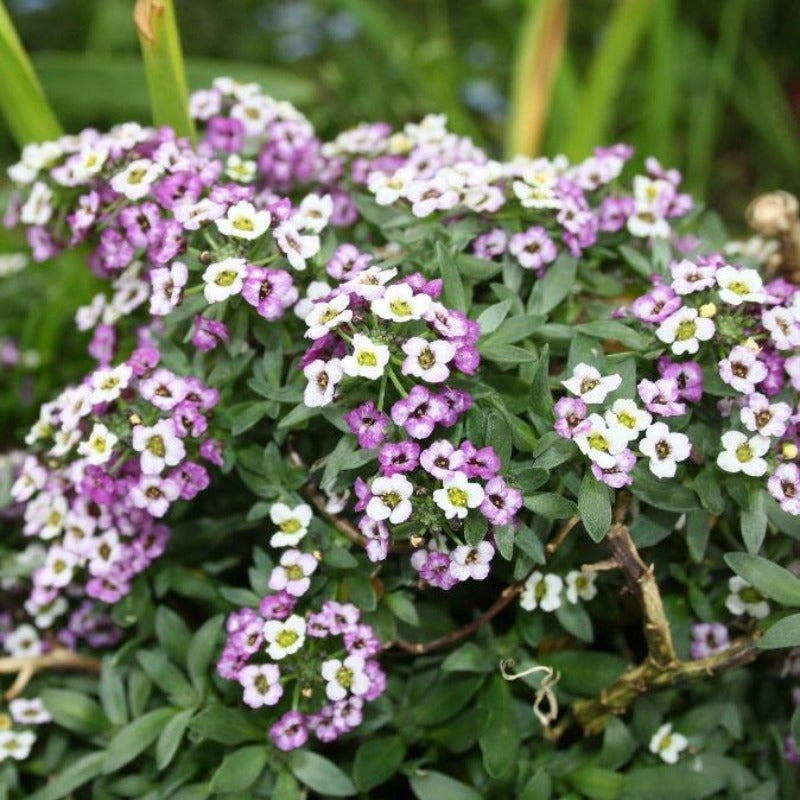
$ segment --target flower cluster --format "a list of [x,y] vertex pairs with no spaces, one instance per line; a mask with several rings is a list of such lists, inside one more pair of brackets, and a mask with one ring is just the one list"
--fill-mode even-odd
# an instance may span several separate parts
[[554,573],[545,574],[536,569],[526,580],[520,594],[520,606],[527,611],[539,609],[546,612],[553,612],[562,606],[564,598],[569,604],[576,605],[582,601],[590,601],[597,596],[597,589],[596,585],[597,573],[577,570],[570,570],[564,578]]
[[34,727],[51,721],[51,717],[44,707],[42,701],[38,698],[17,698],[9,702],[8,713],[0,713],[0,763],[10,759],[21,761],[28,757],[37,738]]
[[207,436],[210,413],[218,401],[218,393],[195,378],[184,378],[159,365],[160,353],[153,345],[142,345],[125,363],[96,369],[79,386],[68,388],[56,399],[45,404],[26,441],[38,454],[27,457],[10,491],[14,500],[25,503],[23,534],[43,542],[31,559],[33,587],[24,607],[40,628],[48,628],[69,609],[68,597],[82,584],[86,597],[113,604],[130,591],[132,579],[164,551],[170,529],[158,521],[176,500],[190,500],[209,485],[208,471],[195,457],[221,463],[217,444]]

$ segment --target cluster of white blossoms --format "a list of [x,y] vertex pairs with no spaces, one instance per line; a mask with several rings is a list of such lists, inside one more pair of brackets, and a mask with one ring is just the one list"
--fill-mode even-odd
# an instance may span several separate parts
[[597,594],[596,582],[597,573],[572,570],[564,578],[554,573],[543,573],[535,570],[527,579],[520,595],[520,605],[524,610],[531,611],[538,609],[547,612],[554,612],[563,605],[564,598],[569,604],[576,605],[582,601],[591,601]]

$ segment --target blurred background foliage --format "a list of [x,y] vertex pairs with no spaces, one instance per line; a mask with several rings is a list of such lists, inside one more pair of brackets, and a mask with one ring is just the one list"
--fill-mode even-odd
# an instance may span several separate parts
[[[733,230],[743,228],[742,211],[755,192],[778,187],[800,193],[800,3],[781,0],[378,0],[176,0],[190,89],[204,86],[219,73],[258,82],[276,96],[296,103],[327,136],[362,120],[385,120],[397,125],[430,112],[447,112],[452,129],[470,135],[496,157],[522,150],[580,158],[597,145],[622,140],[635,144],[640,159],[649,153],[682,170],[694,195],[718,210]],[[149,120],[149,100],[132,14],[134,0],[7,0],[6,6],[64,128],[69,131],[132,119]],[[61,384],[81,374],[85,337],[74,332],[71,321],[75,308],[96,290],[78,254],[67,255],[55,265],[36,265],[12,280],[0,280],[0,335],[38,352],[42,364],[32,375],[0,367],[0,440],[11,441],[35,412],[19,409],[22,395],[31,409]],[[6,126],[0,126],[0,167],[16,159],[17,149]],[[23,249],[23,241],[0,228],[0,253]],[[10,191],[4,174],[0,178],[0,203]]]

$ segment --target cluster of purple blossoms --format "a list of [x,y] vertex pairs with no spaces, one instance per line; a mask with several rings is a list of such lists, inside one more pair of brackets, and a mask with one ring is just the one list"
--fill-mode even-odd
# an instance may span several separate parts
[[67,612],[77,585],[81,583],[86,597],[113,604],[130,591],[132,579],[164,551],[170,530],[158,521],[176,500],[190,500],[209,485],[208,471],[190,453],[217,464],[221,463],[218,445],[208,435],[209,416],[218,400],[218,393],[195,378],[182,378],[159,365],[160,353],[153,345],[138,347],[129,360],[113,367],[99,367],[78,386],[66,389],[56,399],[45,404],[25,441],[38,455],[28,455],[11,489],[13,499],[24,504],[23,534],[44,543],[31,575],[33,586],[24,608],[42,629]]
[[244,608],[229,615],[226,625],[228,637],[217,666],[220,676],[242,685],[244,703],[254,709],[277,706],[291,695],[287,690],[288,684],[295,684],[294,699],[268,730],[274,745],[283,751],[303,747],[312,732],[320,742],[329,742],[361,725],[365,704],[378,698],[386,689],[386,677],[376,658],[382,647],[371,626],[360,622],[360,611],[353,605],[327,600],[318,612],[295,613],[298,602],[307,592],[318,561],[312,554],[287,548],[270,576],[269,584],[275,593],[263,597],[258,609]]

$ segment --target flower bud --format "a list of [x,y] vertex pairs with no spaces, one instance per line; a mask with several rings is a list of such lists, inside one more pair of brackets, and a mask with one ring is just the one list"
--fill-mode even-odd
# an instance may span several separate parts
[[785,459],[790,460],[797,458],[799,450],[797,445],[791,442],[783,443],[782,450],[782,454]]
[[705,304],[701,306],[699,310],[699,314],[701,317],[710,319],[716,316],[717,312],[717,308],[715,304],[710,302]]

